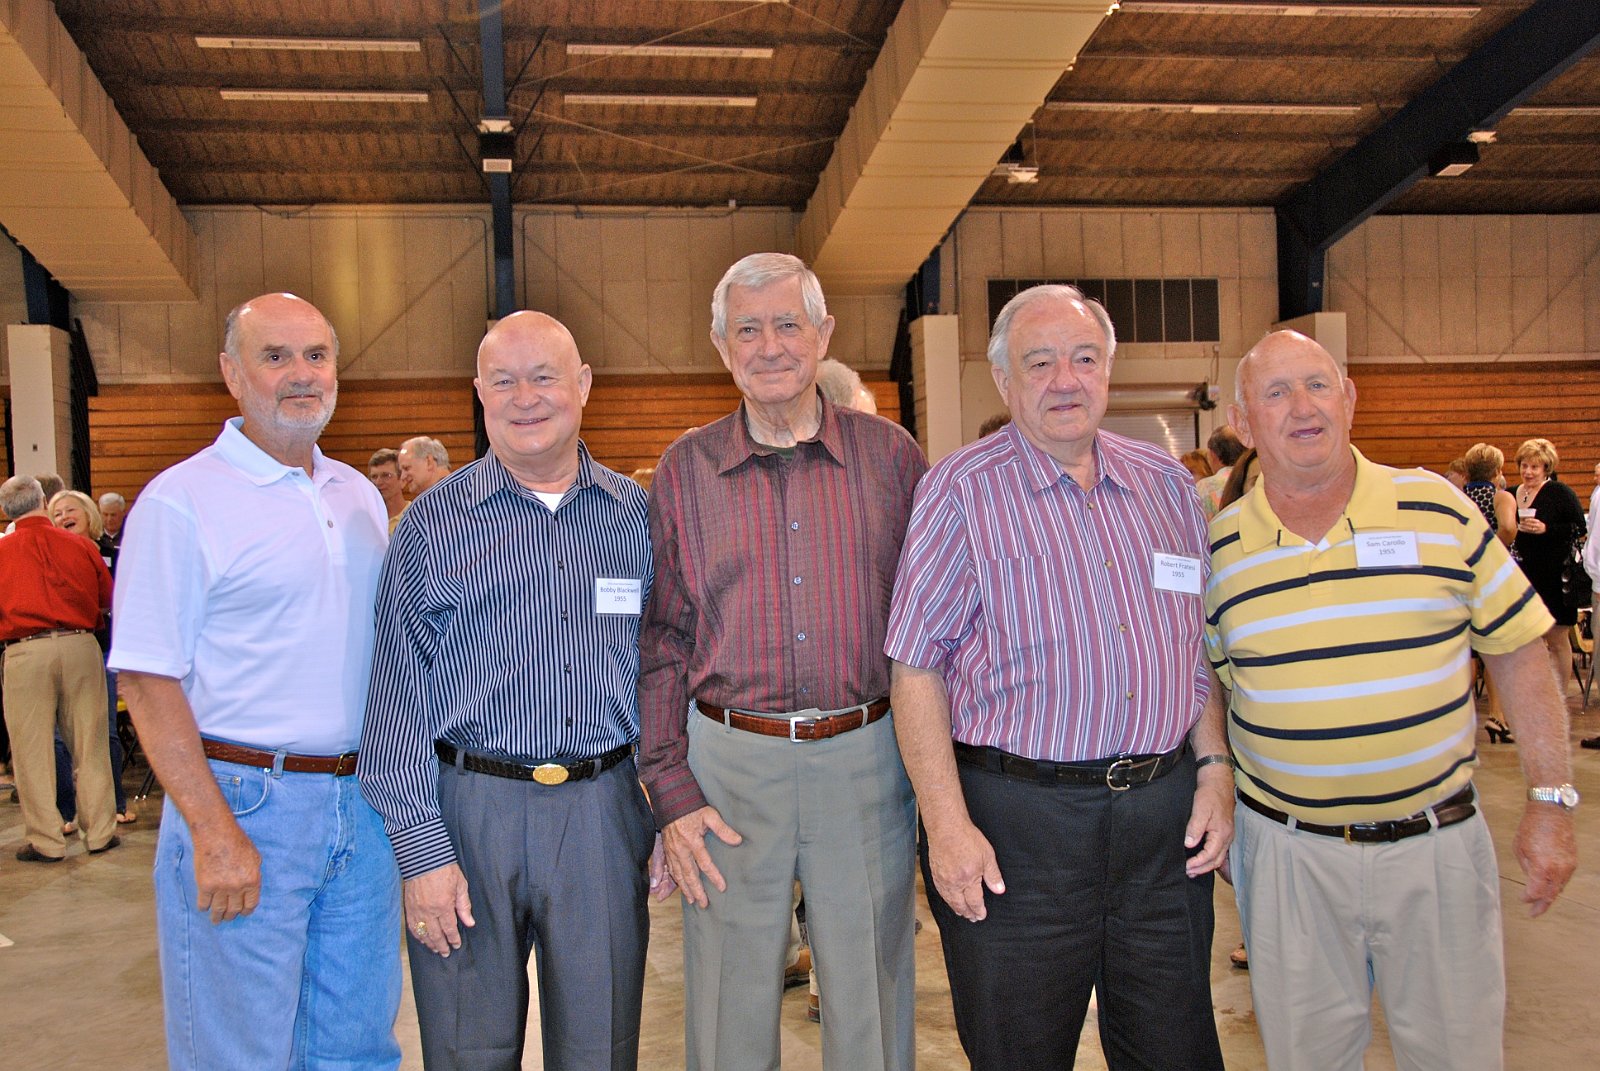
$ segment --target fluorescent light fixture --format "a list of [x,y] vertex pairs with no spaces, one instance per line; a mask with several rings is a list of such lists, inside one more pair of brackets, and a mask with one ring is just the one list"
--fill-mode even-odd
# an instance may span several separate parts
[[1228,103],[1153,101],[1050,101],[1045,104],[1046,110],[1059,111],[1138,112],[1206,115],[1288,115],[1311,116],[1347,116],[1362,112],[1362,105],[1301,104],[1279,103]]
[[1518,106],[1512,113],[1519,116],[1556,117],[1585,117],[1600,116],[1600,105],[1552,105],[1550,106]]
[[609,44],[567,43],[566,49],[567,55],[582,56],[627,56],[679,58],[738,59],[772,59],[775,49],[768,47],[725,47],[719,46],[643,44],[637,45]]
[[219,90],[222,99],[228,101],[255,102],[379,103],[396,103],[425,104],[430,100],[428,92],[339,90],[333,91],[258,89],[230,89],[224,88]]
[[1474,5],[1409,4],[1309,3],[1253,3],[1246,0],[1121,0],[1113,8],[1125,13],[1215,15],[1243,15],[1297,17],[1350,17],[1463,19],[1475,17],[1481,9]]
[[195,40],[198,47],[213,49],[288,51],[416,53],[421,51],[421,42],[413,39],[323,38],[216,36],[197,36]]
[[1004,177],[1009,184],[1037,184],[1039,177],[1039,167],[1017,163],[1002,163],[995,166],[991,172],[991,177]]
[[1463,174],[1480,161],[1479,144],[1470,141],[1445,144],[1429,160],[1428,170],[1430,175],[1436,177],[1456,177]]
[[569,93],[564,96],[566,104],[598,106],[657,106],[754,108],[757,103],[757,96],[735,96],[668,94],[586,93]]

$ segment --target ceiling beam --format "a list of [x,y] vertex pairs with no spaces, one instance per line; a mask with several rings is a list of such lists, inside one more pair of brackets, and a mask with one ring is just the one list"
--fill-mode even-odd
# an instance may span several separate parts
[[1454,68],[1276,207],[1279,263],[1279,319],[1286,320],[1322,309],[1325,253],[1331,245],[1428,174],[1428,159],[1444,145],[1463,140],[1474,130],[1492,129],[1508,112],[1554,80],[1600,43],[1600,4],[1592,0],[1537,0]]

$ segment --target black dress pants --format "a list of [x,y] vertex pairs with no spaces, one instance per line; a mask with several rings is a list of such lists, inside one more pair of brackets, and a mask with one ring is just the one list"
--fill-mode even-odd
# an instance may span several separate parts
[[1049,1071],[1072,1068],[1091,990],[1097,990],[1102,1045],[1110,1070],[1193,1071],[1223,1067],[1211,1000],[1210,965],[1213,924],[1213,877],[1186,878],[1183,838],[1196,786],[1194,765],[1187,760],[1153,783],[1118,792],[1102,787],[1044,785],[961,764],[958,769],[971,818],[993,845],[1007,891],[1002,896],[985,891],[987,918],[974,924],[959,917],[941,900],[929,872],[925,831],[920,840],[921,859],[932,912],[939,925],[959,1037],[975,1071]]

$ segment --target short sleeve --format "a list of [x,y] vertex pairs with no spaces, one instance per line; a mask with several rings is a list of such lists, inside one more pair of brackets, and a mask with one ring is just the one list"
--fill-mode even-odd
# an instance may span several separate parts
[[946,481],[925,477],[918,487],[896,576],[884,653],[895,661],[925,669],[942,669],[969,633],[979,606],[979,592],[966,533],[966,517]]
[[176,502],[146,493],[127,517],[113,596],[113,618],[117,623],[107,664],[111,670],[139,672],[179,679],[187,677],[192,670],[198,635],[204,623],[206,591],[213,575],[212,564],[201,542],[197,519]]

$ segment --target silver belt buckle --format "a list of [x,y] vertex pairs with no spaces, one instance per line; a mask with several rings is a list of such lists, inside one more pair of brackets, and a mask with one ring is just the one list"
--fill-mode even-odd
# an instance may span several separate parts
[[814,724],[821,720],[819,708],[810,708],[798,714],[790,715],[787,719],[789,726],[789,741],[798,743],[807,742],[815,742],[810,740],[803,740],[796,735],[798,725],[803,722]]
[[1107,786],[1112,791],[1117,792],[1126,791],[1133,786],[1126,783],[1119,784],[1114,781],[1115,776],[1120,772],[1125,772],[1132,769],[1135,764],[1132,759],[1126,757],[1115,760],[1107,768],[1105,777]]

